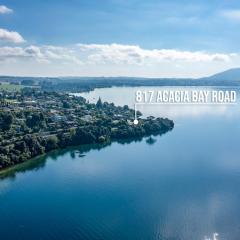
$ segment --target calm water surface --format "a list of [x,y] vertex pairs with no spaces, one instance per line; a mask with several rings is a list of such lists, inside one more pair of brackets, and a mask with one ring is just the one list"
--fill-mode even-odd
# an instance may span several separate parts
[[[107,146],[87,146],[52,152],[45,156],[21,165],[1,177],[0,182],[0,239],[27,240],[67,240],[77,239],[96,240],[137,240],[141,239],[158,240],[203,240],[206,236],[212,238],[212,234],[217,232],[220,240],[240,240],[240,105],[234,106],[164,106],[144,107],[140,109],[145,115],[166,116],[174,120],[175,128],[170,132],[160,137],[155,137],[155,144],[148,144],[145,140],[128,143],[113,143]],[[127,104],[132,105],[136,88],[112,88],[110,89],[99,89],[83,95],[93,102],[100,96],[106,101],[114,102],[119,105]]]

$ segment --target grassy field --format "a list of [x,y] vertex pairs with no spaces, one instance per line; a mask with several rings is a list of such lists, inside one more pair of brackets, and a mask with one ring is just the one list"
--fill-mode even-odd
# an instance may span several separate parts
[[18,85],[5,83],[1,83],[0,86],[0,91],[3,90],[12,92],[10,91],[20,91],[23,87],[24,86]]

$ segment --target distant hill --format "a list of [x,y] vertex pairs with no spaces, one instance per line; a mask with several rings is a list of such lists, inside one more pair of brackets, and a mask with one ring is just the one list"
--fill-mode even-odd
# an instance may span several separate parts
[[130,86],[134,87],[143,86],[240,86],[240,68],[235,68],[207,77],[197,79],[171,78],[152,78],[130,77],[64,77],[54,78],[40,77],[36,78],[32,77],[20,77],[0,76],[0,83],[3,82],[17,83],[19,84],[26,85],[25,82],[32,82],[35,86],[37,85],[44,90],[51,91],[68,91],[73,92],[90,91],[96,88],[106,88],[116,86],[114,87]]
[[215,74],[209,77],[202,78],[202,79],[207,80],[219,80],[223,81],[221,80],[230,81],[236,81],[240,82],[240,68],[234,68],[232,69],[226,70],[226,71]]

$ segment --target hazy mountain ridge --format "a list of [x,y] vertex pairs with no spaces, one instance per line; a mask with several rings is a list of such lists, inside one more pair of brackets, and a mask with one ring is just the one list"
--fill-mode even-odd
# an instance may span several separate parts
[[211,80],[218,80],[235,81],[240,81],[240,68],[232,68],[234,69],[230,69],[213,75],[209,77],[202,78],[202,79]]
[[0,82],[4,82],[4,81],[16,83],[23,83],[23,81],[31,81],[40,85],[46,90],[63,90],[70,91],[75,88],[79,90],[91,90],[95,88],[109,87],[116,86],[181,86],[240,86],[240,68],[235,68],[222,72],[218,73],[208,77],[200,78],[196,79],[186,78],[155,78],[133,77],[54,77],[32,77],[0,76]]

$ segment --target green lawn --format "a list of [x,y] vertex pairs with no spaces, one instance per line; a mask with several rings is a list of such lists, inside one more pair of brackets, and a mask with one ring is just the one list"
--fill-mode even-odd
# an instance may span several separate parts
[[23,88],[23,86],[19,85],[5,83],[1,83],[0,86],[0,92],[1,90],[10,91],[21,91],[19,90]]

